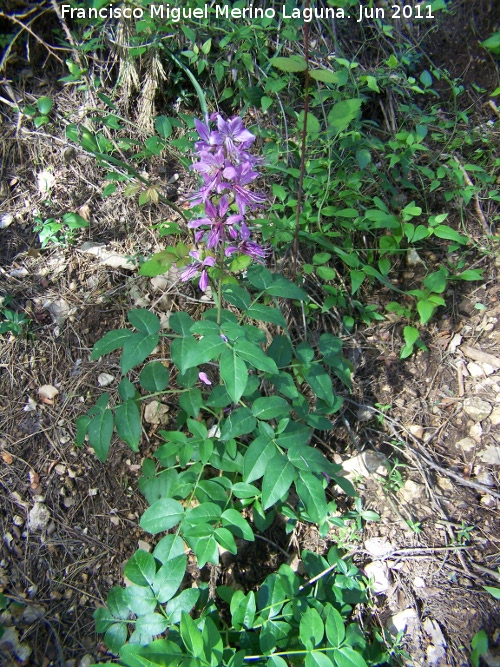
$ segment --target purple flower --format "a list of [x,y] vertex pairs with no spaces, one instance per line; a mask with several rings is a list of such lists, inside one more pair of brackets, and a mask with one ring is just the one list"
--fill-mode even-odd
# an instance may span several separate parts
[[200,381],[207,385],[211,385],[212,383],[205,372],[200,372],[198,376]]
[[216,117],[217,123],[218,131],[213,131],[212,136],[213,142],[218,145],[223,145],[226,150],[228,157],[238,160],[239,155],[239,149],[235,144],[242,144],[242,148],[247,148],[255,141],[255,136],[244,128],[241,118],[235,117],[226,121],[219,113]]
[[199,251],[190,251],[188,254],[196,260],[181,271],[179,278],[182,281],[188,281],[200,273],[199,286],[200,290],[205,291],[208,286],[208,275],[207,270],[203,267],[213,267],[215,264],[215,258],[212,256],[208,256],[201,260]]
[[[209,199],[205,203],[205,207],[206,217],[193,220],[187,224],[189,228],[197,229],[204,226],[209,228],[206,243],[208,249],[216,248],[225,237],[226,231],[229,238],[235,240],[238,235],[237,231],[234,225],[243,221],[243,216],[239,214],[230,215],[226,217],[229,207],[228,197],[225,194],[221,199],[218,205],[214,205]],[[205,232],[196,232],[196,240],[199,241],[203,237]]]

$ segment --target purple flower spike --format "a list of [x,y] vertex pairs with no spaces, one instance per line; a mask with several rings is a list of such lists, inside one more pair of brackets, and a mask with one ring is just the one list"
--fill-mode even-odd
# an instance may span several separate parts
[[196,260],[190,264],[181,272],[179,277],[181,281],[187,281],[194,277],[200,273],[199,286],[200,290],[206,291],[208,284],[208,275],[207,270],[203,267],[211,267],[215,266],[215,258],[212,256],[208,256],[201,260],[199,251],[192,251],[188,254]]

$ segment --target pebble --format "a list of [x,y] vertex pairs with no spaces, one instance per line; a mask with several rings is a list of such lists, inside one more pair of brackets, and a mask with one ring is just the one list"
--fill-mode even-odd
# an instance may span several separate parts
[[485,375],[485,371],[482,366],[474,362],[471,362],[467,364],[467,369],[469,373],[470,376],[475,378],[484,376]]
[[416,610],[412,608],[408,608],[392,616],[387,620],[386,625],[387,628],[392,635],[396,635],[401,632],[405,632],[408,626],[412,626],[416,624],[418,620],[418,616]]
[[372,580],[372,590],[377,594],[385,593],[391,586],[389,569],[383,561],[374,561],[367,564],[364,568],[367,577]]
[[472,419],[476,422],[480,422],[488,417],[492,413],[492,408],[490,404],[484,400],[476,396],[465,399],[463,404],[463,408],[466,414]]
[[408,427],[409,432],[414,436],[419,439],[422,439],[424,432],[424,430],[422,426],[417,424],[413,424]]
[[361,454],[344,461],[342,465],[344,471],[353,475],[360,475],[367,478],[371,476],[374,473],[381,475],[387,476],[388,472],[387,466],[388,460],[383,453],[370,451],[366,451]]
[[480,422],[478,422],[472,426],[469,430],[469,435],[478,442],[481,442],[481,438],[483,433],[483,430]]
[[49,522],[51,517],[50,512],[47,506],[41,502],[35,502],[34,506],[30,511],[28,517],[28,528],[33,531],[38,532],[44,530],[47,526]]
[[408,503],[425,498],[425,487],[423,484],[417,483],[412,480],[407,480],[404,484],[402,488],[398,492],[398,496]]
[[380,558],[385,556],[392,552],[394,548],[392,544],[388,540],[379,537],[369,538],[370,539],[365,540],[364,545],[365,550],[374,558]]
[[500,406],[496,406],[491,412],[489,417],[490,421],[493,426],[497,426],[500,425]]
[[477,456],[482,462],[493,465],[500,465],[500,446],[490,445],[484,449],[479,452]]

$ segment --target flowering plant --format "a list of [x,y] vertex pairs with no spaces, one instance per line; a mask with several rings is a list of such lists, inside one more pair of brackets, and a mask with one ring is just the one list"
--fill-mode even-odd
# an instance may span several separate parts
[[[326,559],[306,551],[302,553],[307,578],[300,577],[285,564],[263,581],[258,593],[221,586],[212,600],[205,588],[187,586],[188,559],[185,551],[190,549],[200,569],[207,564],[218,565],[221,552],[237,555],[242,543],[256,540],[280,513],[287,534],[302,520],[317,524],[321,535],[326,536],[333,525],[344,525],[335,501],[326,495],[328,485],[337,485],[353,496],[353,486],[339,474],[341,467],[330,462],[310,441],[314,431],[331,429],[330,415],[339,410],[343,399],[334,392],[332,374],[349,386],[349,363],[342,357],[342,341],[328,332],[320,336],[317,351],[304,340],[295,346],[277,299],[308,300],[306,292],[284,276],[273,274],[262,263],[267,252],[252,239],[245,215],[263,205],[265,197],[249,187],[257,179],[259,159],[248,152],[255,138],[237,117],[226,121],[216,113],[217,130],[196,120],[199,137],[193,169],[202,175],[202,185],[191,199],[192,205],[203,204],[205,215],[189,223],[199,247],[189,253],[192,262],[181,271],[183,281],[199,276],[199,288],[207,290],[211,271],[217,280],[216,309],[208,309],[195,321],[187,312],[172,313],[165,332],[157,315],[145,308],[128,311],[131,327],[109,332],[93,346],[93,360],[122,348],[120,363],[122,376],[113,405],[110,392],[104,392],[93,407],[77,420],[77,445],[87,441],[101,461],[106,460],[114,430],[136,452],[142,440],[141,404],[155,407],[161,422],[162,408],[177,394],[177,415],[157,433],[161,441],[152,458],[144,458],[139,486],[149,505],[139,523],[150,536],[162,535],[151,553],[139,548],[126,563],[124,572],[131,585],[114,588],[109,592],[107,606],[95,610],[96,625],[111,653],[126,667],[178,665],[241,667],[246,663],[285,667],[289,655],[308,667],[367,667],[371,647],[346,630],[351,606],[328,592],[337,587],[366,599],[356,568],[349,567],[334,547]],[[237,253],[250,259],[244,279],[224,275],[226,261]],[[156,359],[146,364],[138,375],[126,377],[150,355],[158,353],[161,336],[169,346],[169,360]],[[264,331],[273,326],[272,337]],[[232,309],[222,307],[222,298]]]
[[[180,280],[187,281],[199,274],[199,288],[204,291],[208,288],[208,268],[216,266],[216,257],[222,270],[225,259],[236,253],[248,256],[252,260],[261,262],[266,255],[265,249],[251,239],[251,233],[245,219],[247,212],[262,207],[266,197],[261,193],[253,191],[249,186],[261,175],[255,168],[262,160],[248,152],[256,137],[244,127],[242,120],[238,117],[226,120],[218,113],[210,115],[210,120],[205,123],[198,120],[194,121],[200,140],[195,143],[196,160],[191,167],[202,176],[202,185],[190,199],[192,206],[204,204],[205,215],[190,222],[187,226],[195,231],[194,236],[196,242],[205,245],[206,251],[193,250],[189,254],[193,260],[180,274]],[[217,130],[210,129],[210,122],[216,122]]]

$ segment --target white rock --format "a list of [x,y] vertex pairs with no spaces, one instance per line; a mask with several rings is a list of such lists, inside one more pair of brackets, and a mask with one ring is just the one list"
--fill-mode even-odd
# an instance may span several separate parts
[[388,472],[387,463],[388,465],[388,459],[382,453],[370,451],[368,450],[359,455],[347,460],[342,463],[343,470],[348,473],[348,478],[359,474],[363,477],[369,477],[375,473],[382,475],[387,476]]
[[492,411],[489,417],[490,421],[493,426],[497,426],[500,425],[500,406],[496,406]]
[[168,415],[169,407],[155,400],[148,403],[145,408],[144,417],[145,421],[151,424],[159,424],[166,423],[168,419]]
[[358,408],[357,415],[358,420],[362,422],[367,422],[374,418],[375,414],[375,410],[370,406],[363,405]]
[[496,507],[497,503],[496,499],[492,496],[488,494],[486,494],[481,497],[480,504],[485,507],[489,508],[493,508]]
[[482,366],[484,372],[487,376],[491,375],[496,372],[497,369],[493,366],[487,363],[483,363]]
[[422,426],[417,424],[413,424],[408,427],[409,432],[414,436],[419,439],[422,439],[424,432],[424,430]]
[[66,300],[62,298],[52,301],[48,300],[44,302],[43,307],[44,309],[48,310],[52,318],[53,322],[59,326],[62,326],[68,317],[72,314],[72,310]]
[[467,369],[471,377],[475,378],[484,376],[485,374],[484,370],[482,366],[474,362],[471,362],[467,364]]
[[44,385],[38,388],[38,392],[39,398],[41,402],[50,405],[54,405],[54,399],[59,393],[58,389],[51,385]]
[[449,343],[448,346],[447,351],[453,354],[456,352],[457,347],[461,344],[462,340],[462,336],[460,334],[456,333],[452,338]]
[[408,503],[412,503],[425,498],[425,487],[423,484],[417,483],[409,479],[404,484],[402,488],[398,491],[397,495],[401,498]]
[[370,539],[365,540],[364,545],[365,550],[374,558],[381,558],[387,555],[392,552],[394,548],[392,544],[388,540],[379,537],[369,538]]
[[14,215],[11,213],[7,213],[3,214],[0,214],[0,229],[4,229],[10,226],[14,220]]
[[463,408],[466,414],[472,419],[476,422],[480,422],[488,417],[492,411],[492,407],[489,403],[477,396],[473,396],[465,400],[463,404]]
[[413,586],[416,588],[425,588],[426,586],[425,580],[422,577],[418,576],[414,578],[413,582]]
[[479,443],[481,442],[482,434],[483,434],[483,430],[482,426],[480,422],[476,422],[469,430],[469,435]]
[[457,447],[462,449],[463,451],[468,452],[472,451],[476,448],[477,444],[475,440],[471,437],[467,437],[460,440],[455,443]]
[[482,462],[493,465],[500,465],[500,446],[490,445],[484,449],[479,452],[477,456]]
[[50,512],[46,505],[40,502],[36,502],[33,507],[30,511],[28,517],[28,528],[35,532],[40,532],[46,528],[51,518]]
[[112,268],[119,268],[133,270],[137,267],[137,262],[134,260],[124,255],[111,251],[107,250],[105,245],[92,242],[84,242],[80,248],[80,251],[96,256],[100,260],[99,263],[104,266],[108,266]]
[[446,658],[446,650],[447,644],[440,627],[436,621],[428,617],[423,624],[423,628],[432,643],[427,648],[427,659],[429,665],[436,665]]
[[416,610],[412,608],[408,608],[396,614],[388,619],[386,623],[386,626],[390,633],[395,636],[401,632],[405,632],[408,626],[412,626],[416,624],[418,620],[418,616]]
[[100,373],[98,377],[98,382],[99,386],[104,387],[108,386],[115,380],[114,376],[108,373]]
[[372,589],[377,594],[385,593],[391,586],[389,569],[383,561],[374,561],[367,564],[364,569],[367,576],[372,582]]

